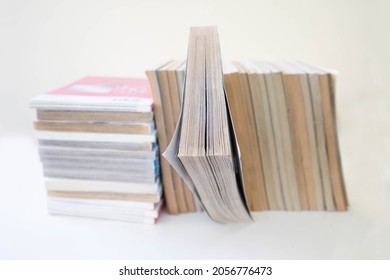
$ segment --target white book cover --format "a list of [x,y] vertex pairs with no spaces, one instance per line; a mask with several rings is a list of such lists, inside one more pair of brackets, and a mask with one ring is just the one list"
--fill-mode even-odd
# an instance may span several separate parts
[[48,191],[68,191],[91,192],[98,192],[121,193],[152,194],[156,194],[161,192],[161,185],[159,180],[152,184],[133,183],[121,182],[99,181],[75,179],[55,178],[45,178],[45,186]]
[[156,143],[156,130],[151,134],[133,134],[97,133],[87,132],[89,133],[79,132],[67,132],[55,131],[35,130],[36,139],[41,140],[71,141],[103,142],[122,143],[130,142],[135,143]]
[[155,205],[155,208],[151,210],[139,209],[124,209],[115,207],[97,206],[92,207],[90,206],[77,205],[65,203],[61,203],[55,202],[48,200],[48,211],[50,214],[71,216],[87,218],[92,218],[101,219],[122,221],[129,222],[147,224],[155,224],[157,221],[162,211],[163,207],[163,201]]
[[[119,216],[127,217],[132,216],[141,216],[146,217],[157,218],[159,214],[159,210],[163,202],[162,200],[157,203],[148,203],[153,205],[151,208],[143,207],[138,207],[141,202],[119,201],[113,200],[111,204],[109,200],[101,200],[97,202],[97,200],[92,200],[88,202],[88,199],[78,199],[65,198],[61,199],[48,197],[48,206],[49,210],[67,211],[71,211],[82,213],[98,213],[103,215],[108,214]],[[138,203],[137,207],[131,207],[131,203],[132,204]]]

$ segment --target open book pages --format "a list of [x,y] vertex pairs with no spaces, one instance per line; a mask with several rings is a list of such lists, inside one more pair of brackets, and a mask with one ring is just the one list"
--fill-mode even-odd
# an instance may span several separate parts
[[196,27],[191,28],[184,90],[180,115],[174,134],[164,156],[182,177],[211,218],[218,222],[224,223],[235,222],[248,222],[252,221],[247,205],[243,185],[239,151],[224,88],[221,57],[217,29],[213,27]]

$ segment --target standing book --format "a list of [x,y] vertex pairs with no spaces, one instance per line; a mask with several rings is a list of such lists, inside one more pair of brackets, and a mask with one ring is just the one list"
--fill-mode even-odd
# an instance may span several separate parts
[[240,156],[223,82],[222,64],[217,29],[213,27],[197,27],[191,29],[187,61],[187,67],[181,112],[176,130],[164,155],[191,188],[195,196],[212,219],[220,223],[241,222],[248,222],[252,221],[247,204],[242,179]]

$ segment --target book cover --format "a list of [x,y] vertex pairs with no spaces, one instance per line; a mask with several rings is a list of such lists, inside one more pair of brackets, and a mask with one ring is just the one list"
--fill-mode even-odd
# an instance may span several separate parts
[[153,99],[148,80],[143,78],[129,78],[95,77],[86,77],[61,88],[33,98],[30,102],[30,106],[34,108],[43,109],[62,110],[66,109],[70,110],[103,111],[118,111],[141,112],[150,112],[152,109]]

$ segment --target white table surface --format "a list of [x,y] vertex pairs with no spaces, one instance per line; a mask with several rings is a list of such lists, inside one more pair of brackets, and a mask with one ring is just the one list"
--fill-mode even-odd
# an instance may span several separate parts
[[373,100],[361,99],[351,103],[341,112],[339,121],[342,156],[351,210],[345,213],[307,212],[266,212],[254,214],[255,223],[243,225],[222,225],[212,222],[205,213],[200,213],[172,216],[164,213],[157,224],[152,226],[111,221],[48,215],[46,211],[46,200],[41,167],[35,142],[32,137],[9,135],[2,135],[0,143],[0,259],[379,259],[390,259],[390,112],[390,96],[382,96]]

